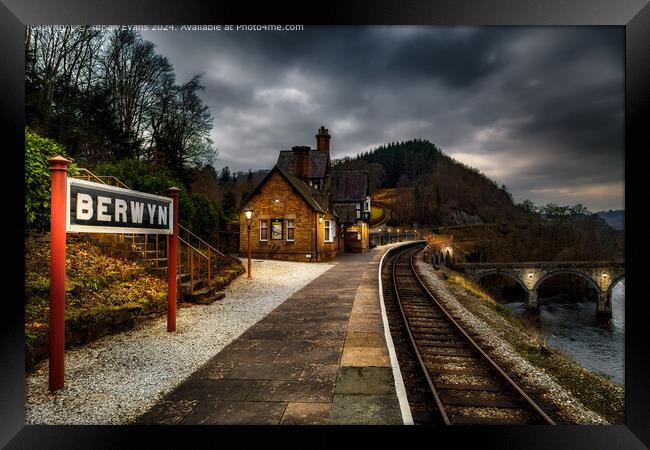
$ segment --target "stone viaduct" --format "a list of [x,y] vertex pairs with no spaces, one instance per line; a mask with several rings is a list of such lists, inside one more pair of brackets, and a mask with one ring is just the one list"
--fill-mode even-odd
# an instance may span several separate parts
[[549,278],[558,274],[571,274],[584,279],[598,292],[597,313],[603,315],[611,315],[612,307],[611,298],[614,285],[625,276],[624,262],[620,261],[550,261],[548,262],[495,263],[464,263],[454,264],[454,269],[464,273],[472,280],[478,282],[482,278],[491,274],[505,275],[516,281],[528,295],[528,306],[534,308],[538,306],[538,288]]
[[612,308],[611,300],[613,287],[625,276],[625,266],[623,261],[552,261],[530,262],[492,263],[471,263],[459,262],[463,259],[453,244],[453,235],[430,235],[426,237],[427,243],[424,252],[424,259],[435,267],[453,266],[454,270],[464,273],[467,277],[476,282],[489,275],[501,275],[509,277],[518,283],[527,294],[527,305],[532,308],[538,307],[538,289],[549,278],[558,274],[572,274],[585,280],[598,292],[597,309],[598,315],[611,316]]

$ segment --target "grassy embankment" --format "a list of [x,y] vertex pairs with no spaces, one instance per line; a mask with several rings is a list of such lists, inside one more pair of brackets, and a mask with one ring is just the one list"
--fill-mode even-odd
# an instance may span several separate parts
[[[478,286],[457,273],[445,269],[446,281],[468,294],[463,296],[463,305],[471,312],[484,320],[493,327],[500,337],[508,342],[519,354],[533,365],[543,370],[587,407],[600,415],[612,424],[624,424],[625,398],[624,387],[616,383],[605,375],[588,371],[561,351],[547,347],[544,337],[536,333],[521,319],[511,314],[507,308],[494,300],[491,296]],[[494,311],[529,339],[523,339],[500,326],[494,315],[487,312],[486,307]]]

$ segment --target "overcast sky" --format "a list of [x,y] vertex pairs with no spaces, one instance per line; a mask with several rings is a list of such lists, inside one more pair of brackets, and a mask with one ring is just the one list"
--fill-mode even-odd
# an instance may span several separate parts
[[356,154],[388,142],[420,138],[428,139],[449,155],[476,168],[509,189],[517,202],[527,198],[540,205],[551,201],[562,204],[583,203],[593,211],[624,208],[624,28],[615,27],[305,27],[305,31],[287,32],[199,31],[143,32],[144,38],[156,44],[158,52],[169,58],[181,83],[196,73],[203,73],[204,99],[215,119],[212,137],[220,152],[215,167],[229,166],[233,171],[272,168],[280,150],[297,145],[315,145],[315,132],[321,124],[330,129],[332,158]]

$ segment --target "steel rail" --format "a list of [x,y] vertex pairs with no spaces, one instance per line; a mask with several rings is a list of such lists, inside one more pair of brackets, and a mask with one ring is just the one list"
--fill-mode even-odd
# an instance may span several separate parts
[[525,399],[528,404],[550,425],[555,425],[554,421],[522,390],[500,367],[497,363],[484,352],[480,347],[453,318],[441,303],[436,299],[423,282],[415,270],[414,259],[416,252],[413,252],[410,259],[410,267],[413,274],[422,288],[433,302],[438,306],[449,320],[453,324],[488,363],[498,372],[521,397]]
[[405,328],[409,337],[411,344],[422,370],[443,420],[446,425],[451,425],[451,422],[445,410],[439,395],[431,378],[428,370],[420,353],[419,349],[411,331],[401,300],[396,280],[396,272],[397,262],[401,256],[412,249],[408,248],[398,254],[393,261],[392,272],[392,279],[393,287],[399,309],[405,325]]
[[[431,293],[415,270],[414,259],[417,251],[413,251],[409,259],[409,267],[411,272],[419,286],[441,311],[448,320],[462,335],[478,353],[508,384],[538,415],[542,417],[547,424],[551,425],[555,425],[554,421],[502,370],[497,363],[492,360],[480,347],[437,299]],[[445,424],[451,424],[438,395],[433,382],[430,377],[413,336],[400,298],[396,280],[396,269],[398,260],[403,257],[405,253],[414,250],[410,248],[403,251],[396,256],[393,265],[393,284],[400,311],[413,348],[418,358],[420,364],[431,389]]]

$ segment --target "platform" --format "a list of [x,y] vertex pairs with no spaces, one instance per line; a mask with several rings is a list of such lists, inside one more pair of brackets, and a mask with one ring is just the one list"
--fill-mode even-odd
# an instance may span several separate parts
[[223,349],[137,420],[141,424],[402,424],[402,418],[395,389],[390,359],[384,336],[378,292],[377,272],[381,256],[390,247],[386,246],[363,254],[345,255],[336,259],[335,266],[294,294]]

